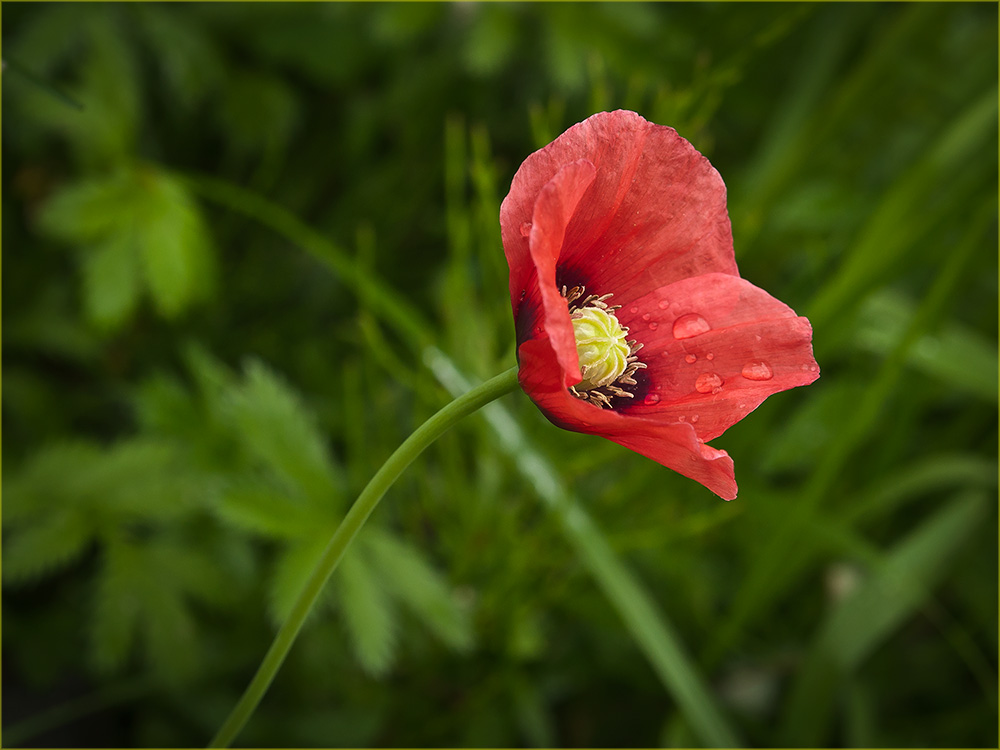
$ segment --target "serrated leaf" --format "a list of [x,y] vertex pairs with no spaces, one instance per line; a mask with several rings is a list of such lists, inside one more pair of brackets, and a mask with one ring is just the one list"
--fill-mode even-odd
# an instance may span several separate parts
[[172,377],[162,374],[156,374],[139,384],[133,395],[132,403],[141,427],[147,431],[172,437],[188,437],[193,430],[204,429],[199,423],[202,417],[195,405],[192,396],[182,384]]
[[5,474],[3,485],[3,523],[8,529],[22,520],[49,513],[54,506],[53,494],[59,490],[70,492],[77,486],[76,480],[92,467],[102,454],[100,447],[86,441],[76,441],[54,444],[43,448],[37,452],[18,470]]
[[328,526],[332,528],[336,525],[331,513],[325,524],[317,521],[317,512],[304,504],[303,499],[289,497],[287,492],[259,480],[246,479],[230,482],[221,490],[216,510],[223,520],[240,528],[266,537],[277,538],[296,538],[314,535],[318,527]]
[[306,410],[299,397],[286,383],[262,363],[254,361],[247,364],[244,385],[231,394],[230,414],[236,436],[252,456],[306,496],[327,508],[336,506],[340,497],[340,477],[327,452],[324,441],[311,414]]
[[111,234],[102,242],[90,248],[83,258],[83,293],[84,309],[88,319],[98,327],[107,330],[119,329],[132,315],[140,302],[142,287],[134,234],[129,228],[121,228]]
[[94,667],[100,672],[111,672],[122,668],[135,640],[141,603],[135,592],[141,584],[135,580],[138,572],[138,556],[134,546],[113,540],[105,546],[103,560],[95,589],[94,610],[90,628],[91,646],[89,654]]
[[118,172],[109,176],[76,182],[62,187],[45,203],[39,215],[39,226],[43,232],[62,241],[80,244],[93,243],[122,228],[123,218],[128,216],[131,196],[129,181],[125,173]]
[[142,604],[141,617],[146,640],[146,653],[151,666],[169,682],[179,686],[188,682],[196,672],[201,661],[195,623],[179,591],[170,586],[157,586],[155,580],[149,580],[141,590]]
[[137,240],[142,258],[146,282],[157,310],[166,317],[175,317],[195,302],[206,296],[214,282],[214,256],[207,230],[198,207],[184,186],[172,177],[148,168],[141,171],[138,176],[139,194]]
[[71,127],[82,159],[121,161],[131,158],[135,147],[135,138],[140,108],[140,93],[139,74],[135,50],[129,35],[129,29],[119,21],[116,9],[104,8],[102,12],[89,15],[84,30],[88,37],[88,50],[82,67],[84,83],[81,99],[86,107],[81,117],[74,118]]
[[236,592],[214,556],[201,547],[175,536],[164,536],[149,543],[146,550],[150,568],[162,579],[170,581],[170,586],[180,594],[197,600],[209,606],[217,608],[232,601]]
[[395,651],[396,617],[392,602],[375,572],[355,547],[345,554],[336,572],[338,601],[354,652],[361,666],[371,675],[383,675],[392,665]]
[[211,585],[215,593],[225,585],[219,576],[213,583],[206,580],[192,586],[192,576],[196,574],[206,579],[213,575],[213,569],[204,558],[184,562],[184,558],[193,552],[172,539],[153,539],[143,543],[110,537],[105,548],[104,564],[99,574],[92,628],[92,657],[95,667],[104,672],[121,670],[132,650],[137,634],[141,633],[146,660],[155,672],[168,681],[178,685],[192,678],[201,662],[195,622],[184,597],[189,594],[204,594],[204,585]]
[[19,527],[9,533],[3,544],[3,580],[5,585],[21,584],[63,568],[78,558],[85,550],[93,538],[94,529],[85,515],[75,508],[67,508],[38,519],[32,524]]
[[83,489],[93,500],[94,507],[112,515],[115,520],[154,519],[162,520],[176,518],[193,511],[203,477],[184,464],[174,443],[151,438],[135,438],[117,444],[108,449],[103,457],[83,477]]
[[198,391],[205,403],[211,421],[222,421],[229,407],[229,391],[236,387],[237,379],[231,369],[226,366],[200,345],[195,343],[190,343],[183,348],[183,357],[188,368],[196,383]]
[[366,544],[371,550],[369,557],[380,574],[380,579],[393,595],[408,606],[444,643],[457,650],[468,650],[473,644],[473,632],[468,615],[458,606],[446,581],[426,560],[418,549],[386,532],[369,529],[363,538]]

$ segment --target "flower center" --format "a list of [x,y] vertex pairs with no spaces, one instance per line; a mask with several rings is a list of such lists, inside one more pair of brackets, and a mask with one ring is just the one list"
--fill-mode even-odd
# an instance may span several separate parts
[[571,317],[583,381],[575,386],[579,392],[614,383],[625,371],[631,350],[625,339],[627,332],[620,324],[613,312],[595,307],[589,307],[573,311]]
[[638,369],[647,367],[644,363],[638,361],[636,354],[643,345],[627,339],[628,329],[621,325],[615,314],[616,306],[609,306],[605,301],[613,295],[585,295],[584,287],[576,286],[571,289],[562,288],[562,295],[566,298],[574,333],[582,381],[569,389],[572,394],[597,406],[611,408],[611,399],[616,397],[633,398],[634,394],[621,387],[637,385],[633,376]]

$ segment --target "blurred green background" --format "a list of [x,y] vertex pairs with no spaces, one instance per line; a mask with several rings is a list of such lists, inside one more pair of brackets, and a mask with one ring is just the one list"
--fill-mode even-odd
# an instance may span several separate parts
[[997,6],[993,4],[6,4],[3,11],[3,741],[6,746],[198,746],[207,742],[237,699],[340,515],[391,450],[467,381],[483,380],[515,363],[498,207],[522,158],[594,111],[626,107],[676,129],[711,159],[726,180],[740,274],[812,319],[820,381],[774,397],[713,444],[734,456],[741,497],[727,505],[693,482],[606,441],[554,429],[521,393],[456,427],[403,474],[338,572],[239,744],[250,746],[993,746],[997,740]]

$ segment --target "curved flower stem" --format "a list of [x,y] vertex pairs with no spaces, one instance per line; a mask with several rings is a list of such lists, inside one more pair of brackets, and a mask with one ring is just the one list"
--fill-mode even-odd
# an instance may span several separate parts
[[408,465],[428,446],[459,420],[518,387],[516,366],[467,392],[444,407],[428,419],[399,446],[367,484],[335,532],[249,685],[211,743],[208,747],[228,747],[252,714],[278,671],[320,593],[348,547],[384,494]]

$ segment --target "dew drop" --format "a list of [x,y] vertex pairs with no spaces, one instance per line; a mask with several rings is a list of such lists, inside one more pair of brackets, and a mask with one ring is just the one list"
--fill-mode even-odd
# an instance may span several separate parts
[[696,313],[690,313],[681,316],[674,321],[673,328],[673,336],[677,339],[685,339],[694,337],[704,333],[710,330],[710,326],[704,318]]
[[721,387],[723,382],[721,377],[714,373],[702,373],[696,378],[695,385],[695,389],[700,393],[717,393]]
[[670,304],[668,300],[662,300],[658,303],[658,307],[661,309],[666,309]]
[[755,381],[765,381],[773,378],[773,372],[768,363],[762,360],[757,360],[746,363],[743,367],[741,373],[744,378]]
[[658,327],[658,323],[654,321],[648,324],[648,328],[653,331],[655,331]]
[[685,361],[690,364],[690,363],[694,363],[697,359],[696,355],[692,354],[689,354],[685,356]]
[[525,222],[520,225],[520,232],[523,237],[529,237],[531,232],[532,224],[531,222]]
[[678,418],[679,421],[683,423],[684,422],[686,422],[687,417],[684,415],[680,415]]
[[645,396],[644,400],[644,404],[649,405],[654,405],[658,403],[662,399],[659,395],[655,393],[650,393]]
[[642,320],[645,321],[649,321],[651,317],[651,314],[647,313],[646,313],[642,315]]
[[695,414],[690,417],[691,424],[692,423],[697,423],[699,419],[699,415]]
[[637,313],[639,308],[637,306],[633,306],[630,308],[630,312],[634,314]]
[[710,361],[714,359],[714,355],[713,353],[709,353],[706,355],[706,359],[707,359]]

